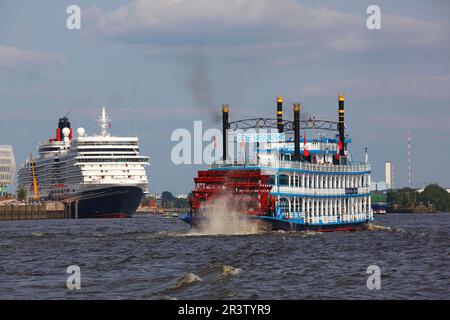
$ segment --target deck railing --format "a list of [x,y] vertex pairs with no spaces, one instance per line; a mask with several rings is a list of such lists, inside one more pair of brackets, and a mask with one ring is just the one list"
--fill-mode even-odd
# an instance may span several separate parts
[[370,165],[368,164],[335,165],[331,164],[314,164],[303,162],[294,161],[276,160],[271,160],[261,159],[255,162],[245,163],[240,163],[236,161],[226,160],[228,161],[218,161],[210,164],[210,168],[223,168],[232,166],[235,167],[252,167],[257,166],[261,167],[278,168],[282,168],[297,169],[314,172],[366,172],[370,171]]
[[[280,186],[274,186],[272,191],[289,194],[302,194],[310,196],[341,196],[346,194],[345,188],[339,188],[319,189],[302,187]],[[357,193],[354,194],[358,196],[364,194],[370,194],[370,187],[359,187]]]

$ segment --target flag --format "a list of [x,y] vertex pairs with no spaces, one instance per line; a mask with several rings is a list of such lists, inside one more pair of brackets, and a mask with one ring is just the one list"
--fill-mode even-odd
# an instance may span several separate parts
[[340,155],[342,148],[342,144],[341,139],[338,138],[338,152],[336,156],[337,161],[338,160],[340,159]]
[[309,156],[309,152],[306,146],[307,141],[306,137],[306,133],[304,133],[304,156],[307,157]]

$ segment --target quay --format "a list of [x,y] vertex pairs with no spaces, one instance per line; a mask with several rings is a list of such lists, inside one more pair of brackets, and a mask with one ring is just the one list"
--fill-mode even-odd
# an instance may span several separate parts
[[0,204],[0,221],[23,220],[36,220],[59,219],[66,219],[70,217],[69,212],[66,207],[63,203],[55,202],[39,204]]

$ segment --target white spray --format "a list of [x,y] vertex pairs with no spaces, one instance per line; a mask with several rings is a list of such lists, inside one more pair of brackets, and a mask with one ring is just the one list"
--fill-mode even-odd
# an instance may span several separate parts
[[210,201],[201,208],[200,213],[203,219],[201,223],[198,227],[198,231],[202,234],[212,235],[235,234],[257,234],[265,231],[263,223],[257,220],[252,220],[242,214],[244,201],[240,201],[239,197],[230,197],[223,196]]

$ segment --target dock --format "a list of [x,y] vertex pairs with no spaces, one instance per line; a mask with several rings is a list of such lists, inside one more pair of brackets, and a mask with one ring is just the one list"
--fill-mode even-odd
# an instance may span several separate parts
[[0,221],[23,220],[37,220],[60,219],[64,219],[69,217],[66,209],[63,203],[55,202],[39,204],[0,204]]

